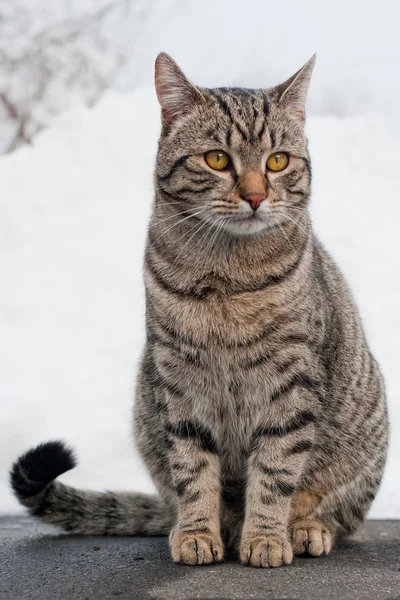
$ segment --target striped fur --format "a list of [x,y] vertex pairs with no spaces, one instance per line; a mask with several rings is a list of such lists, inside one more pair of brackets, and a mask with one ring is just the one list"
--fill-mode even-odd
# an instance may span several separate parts
[[[142,496],[96,495],[74,491],[50,480],[63,469],[50,469],[52,477],[42,475],[35,458],[36,476],[19,461],[14,468],[19,484],[13,483],[21,501],[34,513],[77,533],[170,533],[171,550],[174,561],[200,565],[222,560],[224,544],[236,545],[243,563],[265,567],[291,563],[293,554],[327,554],[338,527],[352,532],[363,522],[380,482],[386,455],[388,428],[384,388],[379,369],[368,348],[358,312],[343,277],[312,231],[308,208],[312,173],[304,129],[304,105],[314,60],[282,85],[267,90],[209,89],[193,87],[168,55],[159,55],[156,72],[156,88],[163,112],[163,124],[155,174],[155,198],[145,257],[147,340],[141,363],[134,414],[136,443],[159,491],[159,499],[148,499],[144,524]],[[230,154],[233,165],[225,172],[215,172],[206,165],[203,154],[216,148]],[[289,166],[281,173],[265,173],[267,156],[278,151],[290,154]],[[262,190],[267,196],[254,215],[244,196]],[[106,513],[115,514],[110,525]]]

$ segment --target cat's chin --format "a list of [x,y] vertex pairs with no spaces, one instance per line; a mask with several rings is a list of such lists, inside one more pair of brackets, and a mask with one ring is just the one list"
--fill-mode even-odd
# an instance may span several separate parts
[[261,218],[245,218],[236,219],[238,218],[228,219],[223,223],[223,227],[225,231],[231,234],[238,236],[248,236],[258,234],[262,232],[266,232],[270,229],[275,229],[275,223],[269,223],[268,221]]

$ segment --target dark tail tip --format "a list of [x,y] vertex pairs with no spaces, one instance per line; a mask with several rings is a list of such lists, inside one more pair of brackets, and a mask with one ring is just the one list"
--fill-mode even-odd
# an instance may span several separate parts
[[72,451],[60,441],[55,441],[42,444],[20,456],[16,462],[14,463],[10,472],[10,481],[13,491],[20,500],[26,499],[39,493],[52,481],[61,474],[75,467],[76,461]]

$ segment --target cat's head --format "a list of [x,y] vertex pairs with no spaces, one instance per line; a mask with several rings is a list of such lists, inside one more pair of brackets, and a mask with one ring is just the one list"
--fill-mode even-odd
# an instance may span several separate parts
[[157,96],[162,109],[162,130],[157,161],[156,186],[164,201],[169,203],[184,218],[196,218],[235,235],[250,235],[281,226],[288,221],[297,221],[308,204],[310,189],[310,165],[304,128],[306,96],[315,60],[315,55],[294,75],[284,83],[269,89],[218,88],[210,89],[195,87],[186,77],[174,61],[163,52],[156,60],[155,81]]

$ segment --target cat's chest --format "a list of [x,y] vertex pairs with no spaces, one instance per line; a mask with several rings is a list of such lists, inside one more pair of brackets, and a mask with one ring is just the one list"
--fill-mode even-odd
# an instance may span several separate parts
[[211,345],[215,343],[229,347],[245,347],[249,341],[257,338],[260,333],[281,314],[284,301],[275,300],[272,296],[262,292],[255,292],[228,296],[214,290],[205,298],[176,298],[174,303],[168,302],[166,298],[158,297],[156,302],[163,317],[173,328],[176,333],[184,339],[192,340],[195,345]]
[[268,403],[269,383],[261,372],[258,377],[250,376],[243,367],[236,348],[223,348],[213,347],[202,353],[202,367],[193,374],[193,381],[197,381],[199,390],[204,392],[195,396],[194,410],[209,427],[213,429],[221,440],[228,438],[233,434],[243,439],[247,437],[247,432],[252,430],[259,419],[262,412]]
[[269,400],[271,393],[271,383],[266,374],[266,364],[261,370],[250,372],[245,369],[238,358],[238,349],[215,349],[208,352],[206,374],[202,376],[207,378],[206,386],[199,381],[199,390],[204,390],[205,394],[194,395],[193,413],[210,429],[216,442],[221,462],[221,471],[224,481],[244,476],[247,458],[251,450],[254,432],[262,421],[268,417],[269,407]]

